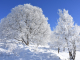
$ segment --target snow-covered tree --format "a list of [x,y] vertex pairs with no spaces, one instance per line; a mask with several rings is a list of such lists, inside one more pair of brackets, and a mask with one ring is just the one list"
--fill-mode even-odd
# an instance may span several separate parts
[[51,41],[50,44],[50,48],[58,48],[58,54],[61,47],[63,47],[62,45],[63,43],[60,39],[59,41],[60,37],[57,35],[55,35],[55,31],[52,31],[50,41]]
[[19,41],[21,41],[27,45],[29,45],[29,43],[31,43],[39,45],[40,43],[40,45],[45,44],[49,41],[50,31],[51,33],[50,26],[47,21],[48,19],[48,18],[44,16],[42,9],[38,7],[30,5],[31,4],[25,4],[23,5],[19,5],[12,9],[11,11],[12,12],[8,14],[7,17],[6,17],[2,19],[1,18],[0,29],[0,39],[5,40],[11,39],[15,39]]
[[70,31],[69,29],[69,34],[68,41],[69,39],[68,43],[68,47],[70,58],[71,59],[75,60],[76,52],[76,47],[78,43],[79,45],[80,39],[80,34],[79,36],[80,32],[80,26],[76,25],[75,24],[74,29],[73,27]]
[[69,54],[70,58],[70,60],[73,59],[71,60],[75,60],[76,48],[76,41],[80,40],[79,39],[79,28],[80,30],[79,26],[75,25],[74,24],[72,16],[68,14],[68,11],[64,9],[63,11],[59,9],[59,17],[60,15],[59,19],[58,24],[55,29],[54,32],[55,37],[56,36],[58,40],[56,41],[60,44],[61,44],[62,47],[68,47]]
[[[56,41],[56,43],[55,43],[58,48],[60,49],[60,47],[64,47],[68,44],[65,43],[68,42],[67,37],[68,30],[72,28],[74,23],[72,19],[74,19],[67,13],[69,12],[64,9],[62,13],[62,10],[59,9],[59,15],[60,17],[58,21],[58,25],[56,27],[53,32],[54,32],[53,35],[55,36],[55,40],[53,41]],[[50,39],[52,40],[54,39]]]

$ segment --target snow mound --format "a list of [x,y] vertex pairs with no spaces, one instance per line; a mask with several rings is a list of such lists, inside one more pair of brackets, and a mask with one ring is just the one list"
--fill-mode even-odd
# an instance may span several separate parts
[[48,48],[40,47],[36,48],[38,47],[33,46],[29,46],[29,47],[21,44],[19,45],[18,45],[16,49],[10,52],[8,52],[8,50],[4,48],[1,47],[0,50],[0,60],[60,60],[60,59],[56,54],[52,53],[51,52]]

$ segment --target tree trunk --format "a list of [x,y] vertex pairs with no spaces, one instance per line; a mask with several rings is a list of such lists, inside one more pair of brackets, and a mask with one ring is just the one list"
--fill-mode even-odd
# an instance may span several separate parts
[[29,45],[29,42],[27,41],[26,45]]
[[27,33],[27,44],[25,45],[29,45],[29,37]]
[[[76,52],[76,47],[77,46],[73,45],[73,50],[68,52],[70,53],[69,54],[70,60],[75,60]],[[72,52],[73,52],[73,53],[72,54]]]
[[76,46],[74,44],[73,56],[74,60],[75,60],[76,52]]
[[23,38],[21,39],[24,41],[21,41],[27,45],[29,45],[29,41],[26,42],[28,43],[25,42]]
[[70,50],[69,53],[70,60],[74,60],[72,54],[72,52]]
[[60,49],[58,46],[58,54]]

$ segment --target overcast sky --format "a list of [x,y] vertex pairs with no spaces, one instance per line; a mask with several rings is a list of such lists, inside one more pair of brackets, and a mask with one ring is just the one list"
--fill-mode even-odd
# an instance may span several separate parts
[[79,26],[80,24],[80,0],[0,0],[0,20],[8,15],[11,11],[11,9],[18,5],[22,5],[28,3],[29,3],[34,6],[38,6],[38,7],[42,8],[43,12],[46,17],[48,17],[49,21],[48,19],[48,23],[50,24],[52,31],[54,26],[55,27],[57,25],[57,21],[59,17],[58,13],[58,9],[65,9],[69,11],[69,14],[73,17],[75,24],[76,22]]

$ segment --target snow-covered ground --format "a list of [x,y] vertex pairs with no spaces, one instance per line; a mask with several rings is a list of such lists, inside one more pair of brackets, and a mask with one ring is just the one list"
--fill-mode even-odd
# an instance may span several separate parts
[[[3,48],[6,46],[2,44],[4,43],[0,43],[0,60],[68,60],[68,52],[60,52],[59,55],[56,49],[53,50],[49,48],[49,46],[44,47],[40,46],[37,48],[37,46],[33,46],[33,45],[28,46],[20,44],[18,44],[16,48],[12,51],[10,48],[11,46],[14,47],[16,47],[12,45],[7,49],[8,48]],[[79,55],[80,57],[80,53],[78,50],[76,56],[77,54],[76,59],[77,60],[79,60],[80,59]]]
[[[0,43],[0,60],[60,60],[59,57],[56,54],[54,54],[53,53],[49,51],[49,48],[39,47],[38,48],[32,45],[29,46],[23,45],[22,44],[18,44],[16,45],[12,43],[13,45],[11,45],[11,43],[10,44],[8,44],[8,46],[6,47],[7,44],[4,44],[4,43]],[[16,48],[13,51],[12,48],[14,48],[16,46]],[[10,45],[11,45],[11,46]],[[15,45],[15,46],[14,45]],[[11,48],[11,49],[10,49]]]

